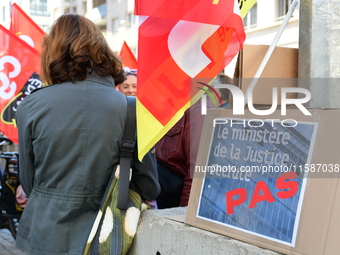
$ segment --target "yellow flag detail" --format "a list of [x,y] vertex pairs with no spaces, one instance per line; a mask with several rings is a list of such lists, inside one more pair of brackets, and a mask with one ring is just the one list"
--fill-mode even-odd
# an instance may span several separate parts
[[136,103],[137,111],[137,115],[144,117],[137,118],[137,127],[147,127],[148,131],[144,133],[148,133],[157,134],[150,139],[150,136],[144,136],[144,138],[140,132],[140,129],[137,128],[138,151],[138,155],[140,162],[147,152],[159,141],[182,116],[184,112],[189,106],[190,102],[179,111],[176,114],[167,124],[168,125],[163,126],[137,99]]
[[[144,107],[137,98],[136,103],[137,115],[141,117],[137,118],[137,127],[138,157],[141,162],[144,156],[172,127],[178,122],[183,115],[186,110],[193,104],[197,102],[205,91],[200,90],[196,95],[192,97],[190,101],[180,109],[164,127],[145,107]],[[138,127],[147,127],[148,130],[143,133],[156,134],[150,140],[150,136],[143,136]]]
[[256,0],[238,0],[240,10],[242,19],[246,16],[246,15],[256,2]]

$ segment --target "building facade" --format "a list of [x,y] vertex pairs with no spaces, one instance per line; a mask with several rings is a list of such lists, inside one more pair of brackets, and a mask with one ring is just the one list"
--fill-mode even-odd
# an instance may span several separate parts
[[31,17],[45,32],[48,28],[53,23],[53,19],[51,15],[50,4],[51,0],[0,0],[0,24],[9,29],[10,25],[10,21],[11,5],[14,3],[18,4],[25,13]]
[[[244,19],[244,24],[247,37],[246,38],[246,44],[264,44],[269,45],[273,40],[293,0],[274,0],[270,1],[266,0],[257,0],[257,2],[250,11]],[[299,11],[297,7],[291,18],[278,43],[278,46],[287,47],[298,48],[299,30]]]
[[[119,52],[125,40],[137,57],[138,33],[138,16],[134,16],[134,0],[41,0],[1,0],[0,7],[0,23],[9,29],[11,4],[15,2],[44,30],[48,32],[48,29],[59,16],[65,13],[77,13],[85,16],[91,20],[100,27],[110,46],[115,52]],[[293,0],[257,0],[257,2],[244,19],[245,30],[247,35],[246,44],[271,44],[275,36],[290,5]],[[292,47],[298,48],[299,26],[299,12],[297,9],[293,15],[277,46]]]
[[118,53],[120,50],[125,40],[129,46],[137,56],[138,34],[138,17],[134,15],[134,0],[120,1],[122,0],[64,0],[66,1],[60,0],[51,3],[51,12],[53,21],[61,15],[67,13],[77,13],[85,16],[94,22],[98,26],[99,26],[113,51]]

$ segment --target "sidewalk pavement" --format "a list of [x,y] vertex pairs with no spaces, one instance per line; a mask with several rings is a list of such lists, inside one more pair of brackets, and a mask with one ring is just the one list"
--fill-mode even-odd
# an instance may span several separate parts
[[15,241],[11,234],[9,230],[5,229],[0,229],[0,255],[26,255],[28,254],[24,252],[19,249],[15,246]]

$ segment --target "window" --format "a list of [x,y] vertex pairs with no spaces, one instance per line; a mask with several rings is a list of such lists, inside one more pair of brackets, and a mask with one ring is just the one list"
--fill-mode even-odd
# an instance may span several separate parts
[[46,32],[49,28],[49,26],[47,25],[40,25],[41,29]]
[[132,13],[128,13],[128,20],[130,24],[130,26],[133,26],[137,24],[137,22],[138,16],[135,16],[134,13],[130,12]]
[[7,4],[9,4],[9,10],[8,8],[9,12],[9,17],[11,15],[12,11],[12,1],[11,1]]
[[31,15],[42,16],[50,16],[50,14],[47,9],[47,0],[30,0],[30,13]]
[[256,2],[244,18],[243,20],[244,24],[244,28],[247,29],[253,28],[257,26],[257,4]]
[[55,8],[54,11],[54,17],[58,17],[59,15],[59,8]]
[[118,18],[114,18],[116,19],[112,19],[112,31],[113,33],[117,33],[118,32],[119,24]]
[[2,8],[2,10],[3,20],[1,21],[5,22],[6,18],[6,9],[4,5]]
[[278,0],[278,7],[277,12],[278,10],[277,20],[279,20],[283,19],[286,14],[288,11],[293,0]]
[[10,1],[7,6],[5,4],[2,8],[2,20],[0,20],[0,22],[7,22],[5,21],[10,19],[10,16],[12,8],[12,1]]
[[131,50],[134,56],[137,56],[137,48],[135,47],[130,47]]
[[93,8],[95,8],[106,3],[106,0],[93,0],[92,2]]
[[87,2],[85,1],[86,2],[82,2],[82,14],[86,14],[87,12]]

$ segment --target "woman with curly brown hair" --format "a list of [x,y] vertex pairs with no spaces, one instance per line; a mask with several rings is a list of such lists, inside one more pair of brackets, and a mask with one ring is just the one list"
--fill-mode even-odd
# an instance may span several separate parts
[[[121,83],[124,78],[121,61],[110,49],[98,27],[85,17],[74,14],[67,14],[60,17],[52,27],[50,33],[44,40],[41,62],[42,77],[48,85],[31,93],[19,106],[17,112],[17,123],[19,132],[20,180],[23,188],[29,199],[20,221],[16,243],[18,247],[30,254],[82,254],[94,220],[114,166],[119,162],[119,147],[122,139],[126,115],[127,103],[126,96],[115,90],[115,84]],[[154,158],[144,158],[142,165],[137,158],[134,154],[133,168],[134,174],[129,187],[140,194],[143,199],[154,200],[160,191]]]

